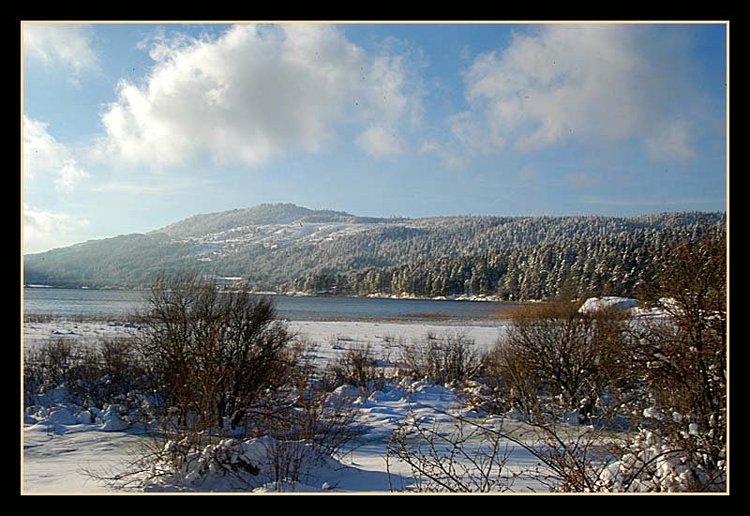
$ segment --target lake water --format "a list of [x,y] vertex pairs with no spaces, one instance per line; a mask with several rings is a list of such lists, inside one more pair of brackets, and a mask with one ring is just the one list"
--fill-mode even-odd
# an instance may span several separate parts
[[[295,321],[388,320],[413,320],[436,321],[444,320],[475,321],[497,320],[501,313],[521,306],[510,303],[455,301],[382,299],[338,297],[305,297],[271,296],[274,300],[280,317]],[[24,315],[50,315],[58,317],[90,316],[103,317],[120,317],[146,307],[145,300],[146,292],[136,291],[46,288],[24,288]]]

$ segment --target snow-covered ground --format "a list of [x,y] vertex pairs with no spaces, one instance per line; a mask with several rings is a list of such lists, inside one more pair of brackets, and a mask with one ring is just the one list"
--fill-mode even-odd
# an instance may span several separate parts
[[[464,393],[448,385],[435,385],[406,378],[396,378],[386,383],[382,390],[364,394],[349,386],[341,386],[336,392],[354,399],[358,413],[356,422],[363,431],[334,458],[329,458],[315,468],[303,483],[260,486],[259,491],[319,491],[336,493],[368,491],[384,492],[409,488],[414,482],[408,465],[392,459],[386,466],[387,443],[394,431],[405,421],[419,421],[425,425],[437,424],[449,429],[456,421],[456,416],[516,435],[526,432],[532,443],[534,438],[525,424],[512,418],[491,417],[473,408]],[[141,429],[129,427],[118,418],[115,408],[89,413],[65,401],[65,393],[52,391],[38,406],[26,407],[24,421],[23,490],[29,493],[64,492],[101,492],[109,489],[87,476],[85,471],[114,471],[138,453],[137,448],[148,438]],[[387,367],[398,359],[402,345],[459,334],[471,340],[479,351],[489,350],[503,335],[508,321],[461,324],[442,321],[421,322],[323,321],[290,321],[289,325],[299,338],[314,346],[308,348],[308,356],[322,366],[348,350],[368,345],[381,366]],[[47,322],[29,322],[24,324],[24,346],[32,347],[51,338],[63,338],[85,343],[138,334],[137,325],[121,322],[52,320]],[[520,445],[507,440],[502,447],[510,457],[504,467],[504,475],[514,475],[511,485],[513,492],[543,491],[547,489],[530,472],[537,468],[539,460]],[[588,299],[583,312],[612,307],[627,309],[637,317],[663,316],[663,310],[638,308],[635,300],[620,298]],[[225,490],[233,487],[214,478],[193,487],[198,490]],[[257,451],[261,443],[230,443],[226,446]]]
[[[314,321],[290,321],[289,325],[291,330],[307,341],[318,345],[319,358],[327,360],[350,348],[370,344],[372,351],[383,358],[396,354],[401,343],[411,343],[423,340],[428,334],[437,337],[459,333],[475,341],[476,349],[485,350],[493,346],[502,335],[506,323],[500,320],[497,325],[471,325],[407,323],[345,321],[339,322]],[[86,343],[93,343],[101,340],[133,335],[138,331],[134,324],[117,322],[78,322],[66,320],[24,324],[24,346],[30,346],[55,338],[63,338]]]
[[195,237],[189,237],[182,240],[186,242],[203,244],[205,249],[199,261],[210,261],[228,252],[246,247],[259,245],[271,249],[297,242],[311,244],[331,241],[377,228],[408,227],[405,223],[396,222],[392,223],[381,223],[376,226],[370,223],[322,222],[297,221],[289,224],[272,224],[243,226]]
[[137,433],[127,432],[105,432],[97,425],[78,424],[68,425],[50,425],[46,423],[24,424],[24,458],[22,466],[24,491],[30,493],[94,493],[111,491],[85,474],[86,469],[100,472],[115,469],[132,457],[138,445],[145,437]]
[[[121,430],[109,420],[82,415],[77,409],[50,399],[47,408],[32,409],[24,420],[24,492],[99,492],[107,489],[84,474],[86,469],[103,470],[116,468],[134,454],[134,447],[146,437],[136,429]],[[333,492],[390,491],[385,460],[387,439],[400,422],[415,417],[425,422],[438,422],[451,420],[446,414],[468,415],[463,395],[451,387],[407,381],[388,386],[356,401],[359,412],[358,421],[365,429],[335,463],[317,471],[312,484],[288,486],[297,490],[313,489]],[[436,337],[460,333],[473,340],[479,350],[489,349],[504,332],[504,323],[463,326],[415,323],[294,321],[289,323],[292,330],[308,342],[315,343],[314,358],[322,364],[348,349],[369,344],[373,352],[384,362],[397,357],[400,344],[421,341],[429,336]],[[54,320],[40,323],[25,323],[24,328],[24,346],[32,346],[52,338],[64,338],[86,343],[134,334],[139,330],[134,325],[117,322],[82,322]],[[409,471],[404,464],[391,463],[392,480],[399,479],[396,488],[409,485]],[[515,468],[532,459],[522,450],[517,450]]]
[[[320,491],[338,493],[365,492],[384,492],[407,489],[414,482],[407,465],[392,458],[387,467],[386,460],[388,439],[399,424],[407,420],[417,420],[428,427],[437,424],[449,429],[456,420],[452,416],[469,418],[488,426],[511,433],[522,431],[523,424],[516,421],[482,417],[467,408],[460,393],[450,387],[405,381],[356,400],[355,405],[360,410],[357,421],[365,431],[344,447],[338,457],[329,459],[309,472],[302,482],[281,486],[286,491]],[[112,490],[87,475],[87,471],[104,474],[119,471],[140,452],[143,442],[149,438],[139,429],[131,428],[124,431],[108,431],[101,421],[82,423],[66,408],[59,408],[57,413],[64,413],[63,417],[44,417],[40,422],[24,424],[23,488],[25,493],[98,493]],[[509,459],[504,471],[507,477],[532,470],[539,461],[526,450],[514,443],[506,442]],[[214,476],[191,488],[199,491],[236,489],[241,487]],[[544,486],[528,475],[522,475],[512,481],[513,491],[544,490]],[[270,484],[260,487],[258,491],[278,491],[280,486]],[[356,396],[356,388],[340,388],[341,394]]]
[[[283,491],[344,493],[407,490],[415,484],[408,465],[393,458],[386,463],[388,441],[398,427],[406,422],[417,421],[423,426],[438,425],[441,432],[449,431],[459,418],[512,435],[528,446],[538,442],[539,434],[509,413],[502,417],[486,414],[472,406],[466,393],[448,385],[436,385],[407,378],[393,377],[375,392],[362,392],[351,386],[340,386],[334,394],[353,399],[357,411],[356,424],[362,431],[336,455],[315,463],[301,482],[286,482],[281,485],[253,479],[253,485],[232,483],[222,477],[193,475],[194,486],[179,482],[183,489],[200,491],[253,490],[263,492]],[[102,473],[118,471],[135,456],[149,438],[141,428],[127,425],[120,417],[117,406],[88,411],[71,404],[63,387],[38,397],[36,405],[25,407],[23,427],[23,493],[94,493],[112,490],[88,476],[87,471]],[[302,341],[313,345],[307,347],[307,356],[322,366],[348,350],[368,345],[381,366],[387,367],[398,359],[401,346],[459,334],[473,342],[478,351],[488,350],[503,336],[508,321],[476,323],[429,322],[291,321],[288,325]],[[138,325],[124,322],[52,320],[47,322],[29,322],[24,324],[24,346],[31,347],[53,338],[63,338],[85,343],[138,334]],[[503,468],[503,477],[513,492],[546,491],[546,487],[535,474],[540,472],[539,459],[517,441],[503,440],[501,454],[509,456]],[[580,311],[585,312],[614,308],[628,310],[636,321],[641,318],[664,317],[671,300],[663,300],[659,308],[641,308],[634,299],[605,297],[588,299]],[[247,441],[227,440],[214,446],[220,451],[269,460],[267,437]],[[661,444],[652,435],[645,432],[643,449],[635,450],[633,457],[657,453]],[[667,462],[661,465],[678,487],[684,467]],[[630,467],[621,461],[610,465],[603,476],[617,484],[620,469]],[[576,424],[562,430],[572,438],[590,429]],[[474,449],[482,443],[478,437],[474,442],[467,441],[465,449]],[[646,417],[657,417],[650,410]],[[165,490],[164,486],[154,486],[156,490]]]

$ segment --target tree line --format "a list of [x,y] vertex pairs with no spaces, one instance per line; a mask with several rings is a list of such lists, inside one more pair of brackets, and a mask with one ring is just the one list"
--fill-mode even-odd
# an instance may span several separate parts
[[375,267],[347,274],[330,269],[298,278],[294,285],[295,290],[318,292],[363,295],[378,293],[388,295],[410,295],[423,297],[454,296],[495,296],[509,300],[545,299],[559,297],[614,295],[648,298],[651,294],[653,278],[658,267],[666,261],[678,246],[703,238],[720,239],[725,231],[722,225],[696,228],[660,229],[646,228],[600,237],[580,237],[486,252],[469,256],[447,257],[391,267]]

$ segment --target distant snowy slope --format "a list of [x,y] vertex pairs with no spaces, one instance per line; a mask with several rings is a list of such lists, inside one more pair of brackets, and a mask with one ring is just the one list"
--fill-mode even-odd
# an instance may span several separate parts
[[297,223],[310,224],[328,224],[332,223],[347,224],[362,224],[382,222],[388,219],[362,218],[343,212],[327,210],[313,210],[287,203],[285,204],[263,204],[252,208],[231,210],[222,212],[195,215],[176,223],[167,226],[156,231],[164,233],[174,238],[203,237],[207,235],[225,233],[229,231],[250,230],[255,227],[263,227],[293,225]]

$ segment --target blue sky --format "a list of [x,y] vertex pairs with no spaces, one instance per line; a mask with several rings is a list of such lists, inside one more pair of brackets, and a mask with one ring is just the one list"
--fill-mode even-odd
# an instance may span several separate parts
[[24,251],[35,252],[95,238],[152,230],[194,214],[252,206],[266,202],[287,202],[372,216],[631,214],[691,210],[722,211],[726,204],[726,34],[725,25],[518,25],[496,24],[466,25],[325,25],[321,24],[239,25],[90,24],[74,25],[27,23],[23,26]]

